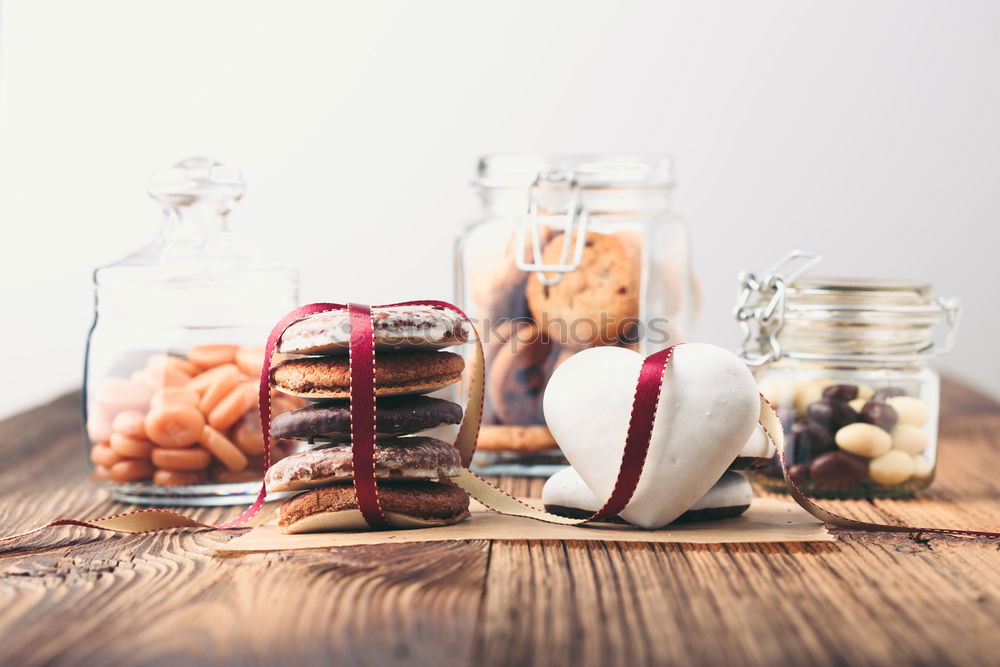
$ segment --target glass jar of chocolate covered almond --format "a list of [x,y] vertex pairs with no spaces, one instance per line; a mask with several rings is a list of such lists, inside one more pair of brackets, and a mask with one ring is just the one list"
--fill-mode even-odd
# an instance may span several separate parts
[[[936,467],[939,400],[939,377],[928,362],[952,348],[960,310],[957,300],[938,297],[928,283],[897,280],[813,277],[809,271],[821,258],[813,253],[793,252],[761,278],[749,272],[740,276],[740,296],[735,313],[745,330],[743,357],[755,368],[761,392],[778,412],[786,433],[786,462],[789,476],[807,494],[815,497],[866,498],[906,496],[931,485]],[[782,468],[776,456],[772,463],[754,472],[753,480],[772,490],[785,490]]]
[[456,300],[477,323],[486,353],[486,404],[474,468],[483,473],[549,476],[565,462],[545,424],[542,401],[544,387],[555,368],[575,352],[595,346],[620,346],[644,355],[688,338],[698,309],[698,294],[691,270],[688,228],[672,211],[673,171],[668,157],[644,155],[499,155],[481,158],[475,183],[482,211],[457,242]]
[[[297,305],[298,271],[273,262],[228,229],[228,213],[245,191],[242,176],[234,169],[205,158],[191,158],[153,176],[148,192],[163,208],[161,231],[150,243],[124,259],[94,272],[95,320],[88,339],[84,378],[84,423],[93,479],[119,500],[144,504],[177,505],[243,504],[259,491],[264,471],[264,446],[257,406],[259,381],[264,355],[263,344],[273,323]],[[276,394],[271,402],[274,415],[298,407],[301,400]],[[278,442],[271,456],[279,459],[292,444]]]

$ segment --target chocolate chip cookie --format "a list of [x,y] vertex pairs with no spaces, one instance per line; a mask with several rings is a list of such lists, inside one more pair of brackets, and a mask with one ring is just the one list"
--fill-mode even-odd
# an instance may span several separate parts
[[[526,295],[531,313],[540,326],[548,330],[550,336],[562,345],[579,349],[596,345],[612,345],[633,335],[638,324],[640,276],[640,259],[632,246],[613,235],[589,231],[586,236],[581,264],[577,270],[563,274],[561,280],[553,286],[544,285],[535,274],[527,280]],[[542,260],[546,263],[560,263],[565,235],[559,234],[544,247]]]

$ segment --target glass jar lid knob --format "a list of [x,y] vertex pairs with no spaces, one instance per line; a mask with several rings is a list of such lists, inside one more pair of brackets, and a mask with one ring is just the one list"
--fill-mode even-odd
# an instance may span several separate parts
[[172,167],[156,172],[147,184],[147,192],[167,209],[190,205],[197,201],[207,201],[218,202],[220,208],[227,210],[242,197],[245,191],[245,182],[239,170],[208,157],[192,157],[180,161]]

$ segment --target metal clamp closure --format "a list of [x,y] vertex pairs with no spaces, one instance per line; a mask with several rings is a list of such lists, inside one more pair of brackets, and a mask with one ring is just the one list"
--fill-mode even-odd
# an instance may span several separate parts
[[[815,253],[795,250],[786,255],[767,271],[762,280],[752,272],[742,272],[739,276],[739,294],[734,314],[741,327],[744,337],[737,352],[751,368],[781,359],[782,351],[777,337],[784,325],[786,287],[821,260],[821,256]],[[751,342],[757,345],[751,350]]]
[[[573,173],[557,172],[539,172],[528,192],[528,207],[526,219],[517,227],[515,265],[521,270],[535,273],[539,281],[545,286],[554,286],[560,282],[564,274],[578,269],[582,262],[588,226],[588,215],[583,206],[581,188]],[[552,185],[564,185],[572,190],[571,202],[564,218],[562,247],[558,263],[546,264],[543,260],[543,246],[541,225],[539,220],[538,203],[535,194],[537,188]],[[532,252],[530,262],[527,255],[529,246]],[[530,233],[530,247],[527,238]],[[550,277],[548,273],[556,274]]]

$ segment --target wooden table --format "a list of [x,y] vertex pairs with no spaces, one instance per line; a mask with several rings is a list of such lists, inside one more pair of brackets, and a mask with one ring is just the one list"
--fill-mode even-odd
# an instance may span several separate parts
[[[199,663],[254,664],[588,665],[645,664],[997,664],[1000,659],[1000,552],[995,541],[843,532],[836,543],[714,546],[521,541],[417,544],[218,556],[212,549],[232,534],[206,531],[128,537],[75,528],[59,528],[0,548],[0,664],[165,665]],[[8,533],[62,516],[95,517],[127,509],[88,484],[78,418],[79,395],[70,395],[0,423],[0,532]],[[934,488],[911,500],[828,502],[829,508],[870,520],[987,528],[1000,525],[1000,405],[962,386],[948,382],[945,387],[942,426],[943,458]],[[540,481],[507,479],[501,482],[515,494],[538,494]],[[236,513],[231,509],[194,510],[200,520],[213,522]]]

